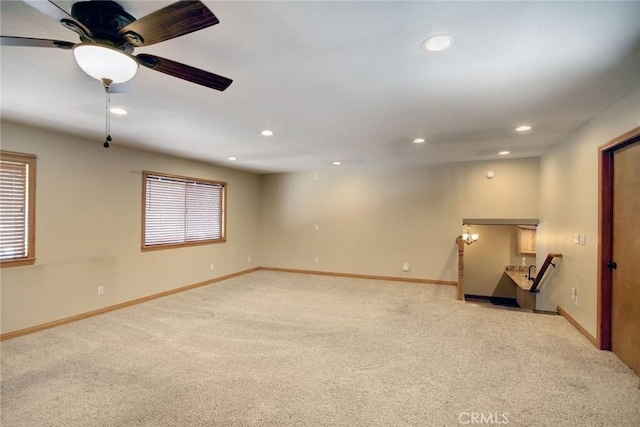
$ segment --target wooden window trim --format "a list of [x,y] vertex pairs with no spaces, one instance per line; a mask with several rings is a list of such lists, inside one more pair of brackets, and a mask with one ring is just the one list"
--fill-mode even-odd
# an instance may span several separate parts
[[[227,189],[228,185],[226,182],[206,179],[196,178],[178,175],[148,171],[142,171],[142,210],[141,249],[143,252],[205,245],[211,244],[226,243],[227,223]],[[146,231],[146,207],[147,177],[151,175],[172,179],[218,185],[222,187],[222,202],[221,227],[222,237],[217,239],[211,239],[178,243],[174,243],[154,245],[146,245],[145,241]]]
[[9,260],[0,260],[0,268],[19,267],[19,266],[34,265],[36,260],[35,252],[36,244],[35,238],[36,222],[36,190],[37,156],[35,155],[0,150],[0,159],[5,160],[29,164],[29,178],[27,183],[29,195],[28,198],[29,212],[27,221],[29,229],[28,242],[28,252],[26,257]]

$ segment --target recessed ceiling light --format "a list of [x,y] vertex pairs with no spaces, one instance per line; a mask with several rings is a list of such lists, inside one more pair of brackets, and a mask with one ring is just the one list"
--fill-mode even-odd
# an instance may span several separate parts
[[334,166],[338,166],[341,165],[341,162],[339,161],[335,161],[332,163]]
[[414,143],[419,144],[426,142],[424,138],[417,138],[413,140]]
[[238,159],[235,157],[231,156],[227,158],[227,159],[231,161],[235,161]]
[[261,133],[261,135],[266,136],[273,136],[274,134],[274,132],[270,130],[263,130]]
[[504,151],[501,151],[497,154],[502,155],[506,155],[510,154],[510,152],[506,150],[502,150]]
[[519,132],[523,132],[526,131],[531,130],[532,127],[528,125],[522,125],[518,127],[515,130]]
[[124,115],[128,114],[127,110],[121,108],[115,107],[110,109],[110,112],[117,115]]
[[431,52],[435,52],[442,51],[446,49],[451,45],[453,41],[453,36],[446,34],[440,34],[428,38],[422,42],[422,48],[426,50]]

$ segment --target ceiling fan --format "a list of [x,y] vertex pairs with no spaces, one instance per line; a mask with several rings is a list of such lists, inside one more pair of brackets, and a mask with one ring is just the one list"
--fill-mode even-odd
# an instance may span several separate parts
[[135,76],[139,65],[175,77],[223,92],[233,81],[222,76],[171,60],[148,54],[133,55],[134,48],[151,45],[209,27],[219,23],[218,19],[201,1],[193,0],[178,1],[138,19],[128,13],[116,2],[103,0],[81,1],[73,4],[69,14],[50,0],[22,0],[26,3],[78,34],[81,43],[47,39],[5,36],[0,37],[1,45],[6,46],[41,47],[73,50],[76,61],[85,73],[102,82],[108,92],[111,85],[126,82]]

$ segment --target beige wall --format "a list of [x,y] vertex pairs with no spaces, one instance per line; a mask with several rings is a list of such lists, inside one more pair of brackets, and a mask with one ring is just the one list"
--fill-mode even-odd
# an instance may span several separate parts
[[[479,239],[474,243],[465,247],[464,258],[464,294],[516,298],[516,285],[504,274],[505,266],[510,265],[521,265],[524,257],[526,266],[536,263],[536,255],[523,255],[518,253],[516,226],[496,225],[473,225],[471,231],[479,234]],[[535,270],[531,270],[534,275]]]
[[[538,214],[538,184],[539,160],[535,158],[524,159],[414,166],[381,167],[348,165],[307,173],[274,174],[263,177],[262,214],[260,239],[262,264],[273,267],[450,281],[457,281],[457,253],[455,237],[462,232],[462,218],[536,218]],[[496,172],[492,180],[485,179],[488,170]],[[409,263],[411,271],[402,272],[403,262]]]
[[[556,252],[565,255],[556,270],[543,285],[537,301],[538,307],[547,310],[555,310],[558,304],[595,337],[597,330],[598,193],[598,147],[640,125],[640,89],[638,89],[594,119],[566,140],[552,149],[541,159],[540,204],[540,225],[538,229],[538,243],[537,260],[540,265],[547,253]],[[574,245],[573,234],[586,234],[586,245]],[[574,305],[571,299],[571,287],[577,288],[578,306]]]
[[[3,122],[1,132],[2,149],[37,155],[36,265],[1,269],[1,316],[3,333],[21,329],[248,269],[259,265],[258,236],[260,176],[177,158],[121,148],[114,144],[109,150],[102,148],[102,140],[86,140]],[[141,203],[142,169],[228,182],[227,243],[141,253]],[[105,296],[97,296],[97,286],[105,286]],[[215,271],[210,271],[210,263],[215,263]],[[246,260],[252,255],[252,263]]]
[[[82,139],[2,122],[2,149],[38,155],[38,164],[36,265],[1,270],[1,303],[2,333],[17,330],[255,267],[262,266],[452,281],[457,278],[457,254],[454,239],[461,231],[462,218],[539,218],[537,265],[541,265],[547,252],[563,252],[563,260],[543,284],[537,307],[553,311],[559,304],[595,337],[596,331],[597,194],[598,146],[640,125],[640,89],[619,102],[540,159],[521,159],[436,165],[383,167],[350,165],[303,173],[256,175],[182,159],[121,148],[103,149],[100,141]],[[147,170],[226,181],[229,185],[228,208],[228,242],[223,244],[141,253],[141,170]],[[573,245],[573,234],[587,234],[587,246]],[[571,305],[570,287],[578,288],[579,305]],[[97,297],[96,286],[105,286],[105,296]],[[492,181],[485,178],[488,169],[496,172]],[[408,261],[411,271],[402,272],[402,264]],[[211,263],[217,264],[215,272],[208,271]]]

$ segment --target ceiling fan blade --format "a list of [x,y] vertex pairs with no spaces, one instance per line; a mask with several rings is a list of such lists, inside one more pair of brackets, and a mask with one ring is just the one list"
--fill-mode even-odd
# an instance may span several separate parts
[[[122,28],[118,33],[136,46],[147,46],[196,31],[219,23],[219,21],[215,16],[202,2],[198,1],[182,0],[165,7],[142,17]],[[127,38],[126,33],[133,33],[143,40],[136,40],[136,37]]]
[[55,47],[63,49],[72,49],[75,43],[57,40],[21,37],[1,36],[0,39],[0,45],[5,46],[37,47],[43,47],[50,48]]
[[148,68],[188,81],[207,87],[221,91],[224,91],[234,80],[202,70],[180,63],[170,60],[152,55],[144,54],[140,54],[136,56],[140,64]]
[[77,33],[82,37],[91,38],[91,31],[81,23],[75,20],[71,15],[51,1],[47,0],[46,1],[40,0],[22,0],[26,3],[44,14],[49,16],[66,27]]

